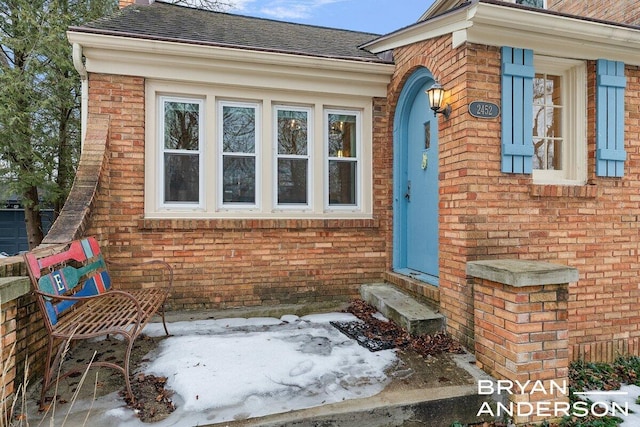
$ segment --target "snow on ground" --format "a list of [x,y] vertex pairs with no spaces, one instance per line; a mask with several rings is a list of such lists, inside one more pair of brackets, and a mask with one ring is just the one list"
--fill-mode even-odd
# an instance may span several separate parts
[[597,390],[576,393],[581,400],[586,401],[586,405],[582,405],[574,404],[572,414],[579,418],[589,415],[600,417],[607,415],[618,417],[622,420],[620,427],[640,427],[640,404],[636,403],[640,395],[640,387],[633,385],[625,385],[623,384],[619,390],[611,390],[607,391]]
[[[617,404],[616,413],[612,415],[620,417],[623,421],[620,425],[620,427],[636,427],[640,426],[640,404],[636,404],[636,400],[640,394],[640,387],[633,385],[623,385],[619,391],[609,392],[600,396],[596,395],[589,396],[589,399],[593,402],[612,402]],[[628,416],[621,412],[618,408],[628,408]],[[605,406],[611,411],[613,407],[611,404]]]
[[[384,371],[397,360],[394,349],[371,353],[332,327],[329,321],[353,321],[358,319],[344,312],[301,317],[289,315],[281,318],[226,319],[169,323],[170,337],[162,341],[155,353],[149,356],[150,362],[141,370],[146,374],[168,377],[167,388],[175,392],[172,398],[177,407],[176,411],[163,421],[153,424],[154,427],[196,425],[221,422],[295,410],[351,399],[368,397],[379,393],[389,381]],[[133,427],[147,425],[138,420],[131,412],[120,403],[103,414],[105,424]],[[159,337],[164,334],[161,324],[149,324],[143,333]]]

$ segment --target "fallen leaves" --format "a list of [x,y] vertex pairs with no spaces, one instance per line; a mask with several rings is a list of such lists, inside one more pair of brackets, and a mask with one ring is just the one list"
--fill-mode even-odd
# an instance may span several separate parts
[[363,334],[369,338],[386,342],[393,342],[396,347],[402,349],[410,348],[423,357],[436,355],[445,352],[462,354],[464,350],[460,343],[445,333],[441,331],[431,335],[412,336],[408,332],[391,320],[387,321],[378,319],[375,315],[377,313],[377,309],[363,300],[357,299],[352,301],[346,311],[361,319],[365,323]]
[[135,411],[138,417],[144,422],[155,422],[165,418],[169,414],[175,410],[175,406],[171,399],[173,392],[165,388],[167,380],[167,377],[157,377],[153,375],[146,375],[143,373],[136,374],[132,383],[132,387],[135,400],[133,403],[130,398],[124,398],[128,406]]
[[423,356],[432,355],[443,353],[450,353],[461,354],[465,352],[461,344],[443,331],[439,331],[432,335],[423,335],[411,338],[411,348]]

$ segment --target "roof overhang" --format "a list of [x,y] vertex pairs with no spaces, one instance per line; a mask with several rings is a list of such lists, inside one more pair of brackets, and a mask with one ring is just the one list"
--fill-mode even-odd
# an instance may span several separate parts
[[465,43],[473,43],[494,46],[509,46],[532,49],[537,54],[585,60],[603,58],[620,61],[632,65],[640,65],[640,28],[621,26],[611,23],[582,19],[576,17],[488,3],[476,2],[379,38],[362,46],[371,52],[378,53],[445,35],[452,34],[452,47],[455,48]]
[[464,3],[470,0],[435,0],[427,10],[423,14],[417,21],[423,21],[437,15],[444,13],[453,8],[458,7]]
[[76,31],[67,31],[68,40],[73,44],[79,45],[86,60],[87,72],[138,76],[147,78],[200,83],[210,83],[277,90],[289,90],[373,97],[384,97],[387,93],[387,87],[394,69],[393,64],[310,56],[197,44]]

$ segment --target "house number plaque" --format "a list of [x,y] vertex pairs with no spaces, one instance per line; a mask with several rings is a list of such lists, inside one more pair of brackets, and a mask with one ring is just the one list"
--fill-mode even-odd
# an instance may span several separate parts
[[500,107],[496,104],[491,102],[483,101],[474,101],[469,104],[469,113],[473,116],[479,118],[497,118],[500,114]]

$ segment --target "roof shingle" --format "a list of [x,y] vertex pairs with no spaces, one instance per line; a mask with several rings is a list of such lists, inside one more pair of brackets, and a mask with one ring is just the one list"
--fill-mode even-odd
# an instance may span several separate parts
[[367,33],[292,23],[196,9],[157,1],[149,5],[133,5],[125,8],[112,15],[78,27],[73,27],[70,31],[96,33],[186,43],[211,45],[265,51],[372,62],[388,62],[373,54],[357,47],[376,38],[377,34]]

